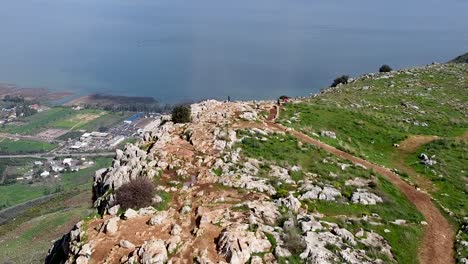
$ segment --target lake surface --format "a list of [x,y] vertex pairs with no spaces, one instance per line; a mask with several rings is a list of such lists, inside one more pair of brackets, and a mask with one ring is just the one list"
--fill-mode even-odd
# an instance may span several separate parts
[[468,1],[462,0],[404,0],[383,1],[369,0],[350,1],[340,0],[0,0],[0,81],[24,87],[45,87],[57,90],[69,90],[79,95],[97,92],[122,95],[151,96],[162,102],[176,102],[189,99],[217,98],[248,99],[273,98],[283,94],[294,96],[307,95],[329,85],[334,77],[341,74],[357,75],[376,70],[383,62],[397,68],[428,64],[434,61],[444,62],[468,50]]

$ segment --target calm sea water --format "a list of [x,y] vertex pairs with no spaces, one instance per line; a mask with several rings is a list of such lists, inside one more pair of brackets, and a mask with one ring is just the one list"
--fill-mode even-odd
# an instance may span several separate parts
[[70,90],[80,95],[95,92],[124,95],[151,96],[163,102],[175,102],[188,99],[215,98],[251,99],[272,98],[284,94],[295,96],[313,93],[326,86],[339,74],[356,75],[375,70],[384,62],[396,68],[425,64],[435,61],[446,61],[455,56],[468,51],[468,0],[397,0],[387,1],[365,0],[108,0],[0,0],[0,81],[28,87],[46,87],[58,90]]

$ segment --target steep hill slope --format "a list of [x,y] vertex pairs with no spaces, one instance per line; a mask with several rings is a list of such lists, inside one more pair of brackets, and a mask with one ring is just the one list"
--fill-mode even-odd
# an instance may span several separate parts
[[[111,263],[158,263],[168,260],[185,262],[191,260],[206,263],[226,261],[231,263],[287,261],[321,263],[344,261],[351,263],[380,263],[413,262],[421,232],[423,218],[404,196],[383,177],[359,164],[354,165],[281,132],[266,127],[256,128],[251,125],[261,125],[259,114],[270,108],[272,103],[224,103],[209,101],[192,106],[194,122],[181,125],[167,122],[148,134],[138,146],[128,146],[124,152],[118,151],[112,168],[96,172],[94,189],[98,198],[95,204],[104,215],[81,222],[64,240],[58,242],[48,258],[50,262],[66,257],[70,262],[93,263],[104,261]],[[157,198],[155,207],[164,210],[149,208],[120,212],[113,192],[126,182],[138,177],[151,178],[158,187],[158,196],[164,199]],[[412,241],[403,247],[403,241]]]
[[[285,106],[279,122],[320,139],[338,148],[355,155],[392,168],[397,168],[402,177],[419,188],[431,193],[435,201],[454,223],[454,229],[460,228],[457,243],[457,250],[457,258],[460,262],[467,257],[466,250],[466,232],[467,215],[466,206],[468,199],[466,185],[467,176],[465,162],[466,158],[450,144],[440,144],[436,153],[430,145],[432,140],[458,140],[465,141],[468,128],[468,64],[438,64],[430,66],[378,74],[368,74],[338,88],[327,90],[315,97]],[[333,138],[320,137],[323,131],[333,132]],[[416,166],[416,171],[410,167]],[[428,241],[434,238],[426,237]]]
[[[328,90],[314,98],[301,99],[283,105],[278,120],[283,126],[272,123],[278,111],[272,111],[275,102],[229,102],[206,101],[192,106],[192,122],[187,124],[173,124],[168,116],[154,122],[154,131],[147,131],[141,141],[117,152],[112,167],[97,171],[93,188],[96,213],[76,225],[71,232],[55,243],[47,259],[46,263],[213,263],[219,262],[238,263],[420,263],[451,263],[453,258],[452,248],[454,232],[426,193],[413,183],[418,179],[399,171],[401,177],[383,166],[392,167],[399,161],[395,155],[399,142],[413,134],[423,134],[458,137],[467,129],[467,66],[462,64],[432,66],[389,73],[364,76],[346,85]],[[138,178],[150,179],[157,188],[150,207],[124,210],[118,204],[117,189]],[[463,242],[458,260],[463,261]]]
[[458,56],[449,62],[452,63],[468,63],[468,53],[465,53],[465,54]]

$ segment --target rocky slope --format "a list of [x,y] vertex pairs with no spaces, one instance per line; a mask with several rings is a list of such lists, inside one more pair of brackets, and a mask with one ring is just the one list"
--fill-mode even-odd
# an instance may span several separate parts
[[[264,142],[284,137],[285,133],[277,133],[261,127],[266,114],[272,106],[271,102],[253,102],[225,103],[214,101],[206,101],[192,106],[192,122],[188,124],[173,124],[168,117],[162,117],[138,144],[127,146],[123,151],[117,150],[112,167],[97,171],[93,188],[96,208],[102,216],[90,217],[78,223],[71,232],[55,243],[48,256],[46,263],[189,263],[193,262],[204,263],[226,262],[231,263],[277,263],[285,260],[312,263],[382,263],[395,262],[391,245],[384,237],[370,228],[349,230],[342,226],[341,221],[362,221],[378,226],[382,220],[378,214],[351,219],[344,216],[338,222],[317,211],[308,210],[307,202],[315,200],[341,204],[346,207],[351,204],[374,205],[384,202],[383,197],[369,188],[374,178],[356,176],[347,180],[352,192],[347,197],[340,187],[333,186],[332,181],[321,181],[318,175],[304,169],[297,164],[280,164],[263,159],[250,157],[243,152],[242,141],[247,138]],[[138,177],[145,177],[155,181],[159,193],[153,199],[154,207],[122,211],[116,203],[115,192],[120,186]],[[357,165],[339,163],[330,158],[320,161],[338,166],[344,171],[349,167],[365,170]],[[400,220],[396,225],[404,225],[406,221]],[[285,189],[280,186],[294,186]],[[268,176],[263,172],[268,168]],[[303,176],[294,178],[299,173]]]

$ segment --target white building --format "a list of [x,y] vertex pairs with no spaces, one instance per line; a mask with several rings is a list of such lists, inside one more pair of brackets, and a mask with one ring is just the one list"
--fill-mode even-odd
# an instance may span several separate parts
[[71,166],[72,164],[73,159],[71,158],[65,158],[62,162],[62,164],[66,165]]

